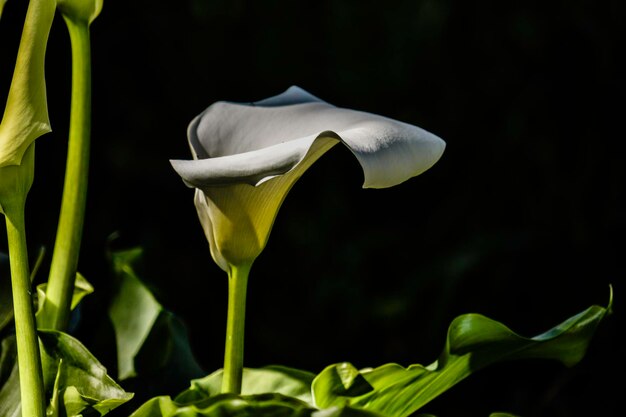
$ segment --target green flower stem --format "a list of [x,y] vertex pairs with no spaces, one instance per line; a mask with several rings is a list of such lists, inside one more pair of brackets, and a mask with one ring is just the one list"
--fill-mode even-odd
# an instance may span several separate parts
[[229,293],[227,322],[225,354],[222,387],[222,393],[231,393],[240,394],[242,385],[243,367],[244,341],[245,317],[245,308],[247,284],[251,263],[236,267],[232,266],[229,275]]
[[42,316],[40,327],[64,331],[68,325],[71,300],[76,274],[84,220],[87,190],[90,143],[91,111],[91,63],[89,27],[86,22],[76,23],[66,18],[72,49],[72,88],[70,126],[66,170],[61,209],[45,302],[47,311]]
[[45,417],[45,401],[42,371],[32,298],[24,220],[23,204],[21,209],[6,211],[6,217],[7,235],[9,247],[16,336],[22,410],[22,417]]

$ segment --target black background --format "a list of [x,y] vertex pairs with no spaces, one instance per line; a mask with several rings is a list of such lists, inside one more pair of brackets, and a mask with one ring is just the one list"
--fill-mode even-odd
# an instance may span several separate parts
[[[499,320],[525,336],[535,336],[592,304],[607,304],[610,283],[616,291],[615,314],[601,325],[584,360],[572,370],[548,361],[525,361],[492,366],[462,382],[423,410],[442,416],[485,416],[498,409],[526,416],[615,415],[622,390],[620,382],[625,363],[616,338],[623,326],[622,309],[625,218],[623,149],[625,3],[621,1],[389,1],[246,2],[234,0],[108,1],[92,26],[93,68],[93,131],[89,197],[80,270],[97,288],[84,304],[81,340],[112,370],[112,340],[91,335],[86,324],[100,316],[111,283],[105,253],[108,235],[118,231],[122,244],[145,247],[142,275],[162,303],[186,322],[195,354],[207,373],[222,366],[227,276],[213,263],[193,205],[193,194],[169,166],[169,159],[189,159],[185,128],[192,118],[215,100],[253,101],[277,94],[294,84],[335,105],[376,113],[421,126],[448,142],[443,158],[425,174],[388,190],[363,190],[361,168],[346,148],[336,146],[299,180],[283,205],[267,247],[252,269],[247,316],[246,366],[254,367],[277,363],[318,372],[331,363],[350,360],[356,367],[433,362],[443,347],[448,322],[461,313],[478,312]],[[62,184],[68,121],[70,77],[70,43],[61,17],[56,16],[47,52],[48,95],[53,132],[37,140],[37,176],[28,201],[28,236],[32,254],[41,244],[52,250]],[[0,99],[5,100],[27,2],[9,0],[0,23]]]

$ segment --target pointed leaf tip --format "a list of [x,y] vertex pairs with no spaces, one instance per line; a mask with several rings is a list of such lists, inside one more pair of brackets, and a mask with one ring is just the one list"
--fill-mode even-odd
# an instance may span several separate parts
[[[450,325],[445,348],[438,360],[428,367],[413,365],[407,368],[394,364],[388,364],[374,369],[360,370],[359,375],[365,382],[362,387],[370,386],[369,390],[355,391],[353,382],[348,390],[345,385],[346,378],[340,377],[349,367],[344,363],[329,366],[316,377],[312,384],[315,406],[328,407],[346,404],[394,417],[407,417],[453,386],[473,373],[490,365],[507,360],[526,359],[548,359],[557,360],[570,367],[582,359],[598,325],[607,314],[608,308],[593,306],[532,339],[520,336],[502,324],[479,314],[468,314],[456,318]],[[357,381],[356,377],[350,373],[348,380]]]

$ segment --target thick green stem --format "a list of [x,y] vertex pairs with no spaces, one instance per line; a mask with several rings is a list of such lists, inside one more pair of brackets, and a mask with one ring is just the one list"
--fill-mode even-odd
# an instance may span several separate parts
[[22,416],[27,417],[45,417],[45,398],[41,362],[33,307],[25,231],[23,206],[22,209],[7,211],[6,216],[7,235],[9,247],[16,336],[21,398]]
[[239,394],[241,391],[243,370],[244,339],[246,294],[249,271],[252,264],[249,264],[238,267],[231,267],[229,275],[229,288],[228,307],[225,354],[222,387],[222,393],[232,393]]
[[65,18],[70,37],[72,49],[72,86],[70,128],[65,178],[61,209],[45,302],[45,313],[41,315],[40,327],[65,331],[69,320],[71,301],[76,274],[84,220],[87,190],[90,140],[91,110],[91,65],[89,27],[87,23],[75,23]]

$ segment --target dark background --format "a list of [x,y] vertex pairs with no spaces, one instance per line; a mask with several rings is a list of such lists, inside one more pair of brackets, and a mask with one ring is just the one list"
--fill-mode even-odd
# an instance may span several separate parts
[[[111,283],[105,252],[108,235],[118,231],[123,245],[145,247],[142,275],[162,303],[187,323],[194,352],[207,373],[222,366],[227,277],[213,262],[193,205],[193,194],[169,166],[169,160],[190,158],[185,133],[190,120],[215,100],[252,101],[280,93],[294,83],[334,105],[377,113],[421,126],[448,142],[443,158],[425,174],[388,190],[362,190],[362,171],[347,149],[337,145],[300,179],[283,205],[267,247],[251,273],[247,321],[246,365],[254,367],[277,363],[318,372],[333,362],[350,361],[359,368],[395,362],[405,365],[433,362],[443,347],[448,323],[457,315],[474,311],[499,320],[525,336],[534,336],[593,304],[607,305],[611,283],[616,293],[615,314],[601,325],[583,361],[571,370],[549,361],[526,361],[496,365],[471,376],[422,410],[442,416],[484,416],[493,411],[509,411],[525,416],[615,415],[623,393],[621,381],[625,363],[616,338],[623,325],[625,203],[625,174],[623,149],[625,3],[621,1],[469,1],[437,0],[389,1],[248,2],[232,0],[108,1],[92,27],[93,57],[93,135],[88,208],[80,269],[97,289],[84,304],[83,323],[100,316]],[[32,254],[42,244],[52,251],[62,184],[69,109],[70,59],[68,36],[59,16],[51,32],[47,58],[48,95],[53,132],[37,140],[37,177],[29,198],[28,231]],[[0,23],[0,100],[6,98],[26,2],[9,0]],[[91,335],[83,326],[77,332],[109,369],[114,369],[111,340]]]

